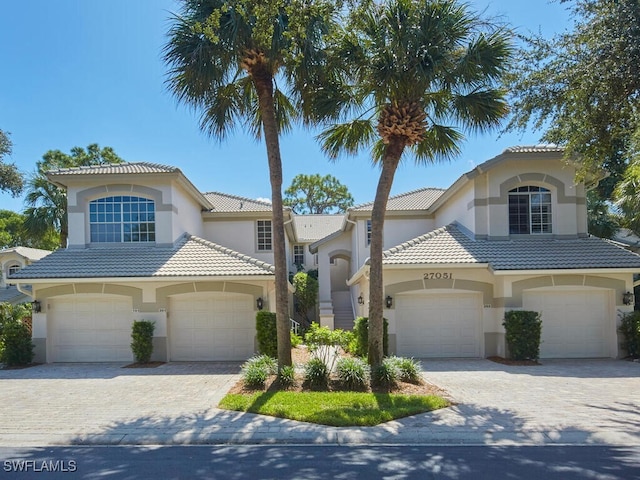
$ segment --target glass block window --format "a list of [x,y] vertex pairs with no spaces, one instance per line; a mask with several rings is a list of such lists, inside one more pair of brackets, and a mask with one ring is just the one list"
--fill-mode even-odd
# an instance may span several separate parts
[[551,192],[546,188],[534,186],[521,186],[513,189],[509,191],[509,234],[541,234],[552,233]]
[[96,199],[89,203],[90,227],[90,242],[103,243],[111,242],[116,243],[130,243],[155,242],[155,201],[134,196],[115,196]]
[[257,251],[272,251],[272,222],[269,220],[257,220]]

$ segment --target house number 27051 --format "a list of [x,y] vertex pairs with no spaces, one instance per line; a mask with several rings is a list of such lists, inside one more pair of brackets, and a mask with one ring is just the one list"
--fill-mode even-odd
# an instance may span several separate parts
[[434,272],[427,272],[429,273],[424,273],[423,278],[424,280],[443,279],[450,279],[454,278],[452,273]]

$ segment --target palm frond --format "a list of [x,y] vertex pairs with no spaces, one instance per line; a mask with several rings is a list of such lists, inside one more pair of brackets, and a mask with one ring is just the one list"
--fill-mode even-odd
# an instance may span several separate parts
[[319,134],[316,138],[320,141],[322,150],[332,159],[337,159],[341,153],[345,153],[353,155],[357,154],[360,149],[375,142],[376,134],[372,121],[369,119],[357,119],[350,122],[331,126]]
[[471,131],[476,132],[482,132],[499,125],[502,120],[508,113],[508,105],[505,99],[505,92],[497,89],[489,88],[476,90],[466,94],[459,95],[455,95],[453,99],[453,116],[463,125]]
[[416,158],[416,163],[423,164],[438,163],[450,161],[460,154],[460,143],[464,138],[463,134],[453,127],[436,124],[432,124],[425,134],[424,140],[412,147],[414,153]]

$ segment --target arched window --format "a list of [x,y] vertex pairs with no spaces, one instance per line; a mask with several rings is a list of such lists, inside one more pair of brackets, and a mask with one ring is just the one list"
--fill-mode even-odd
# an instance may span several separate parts
[[17,264],[13,264],[13,265],[8,266],[7,271],[7,275],[9,276],[14,274],[21,270],[21,265]]
[[520,186],[509,191],[509,234],[543,234],[552,233],[551,191],[545,188],[536,186]]
[[90,226],[90,242],[124,242],[128,243],[155,242],[155,204],[153,200],[134,196],[114,196],[94,200],[89,203]]

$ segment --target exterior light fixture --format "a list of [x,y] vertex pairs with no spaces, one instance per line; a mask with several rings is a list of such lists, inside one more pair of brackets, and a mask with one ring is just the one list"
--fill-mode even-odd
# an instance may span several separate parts
[[264,307],[264,302],[262,298],[263,297],[258,297],[256,301],[256,305],[258,310],[262,310]]
[[361,293],[358,298],[358,304],[360,305],[364,305],[365,301],[364,303],[364,299]]
[[623,304],[626,305],[633,305],[635,302],[635,297],[633,293],[629,291],[627,291],[627,292],[623,294]]
[[31,304],[32,308],[32,312],[36,313],[40,313],[41,311],[41,304],[38,300],[34,300]]
[[393,304],[393,299],[392,297],[388,295],[385,300],[385,303],[387,308],[391,308]]

